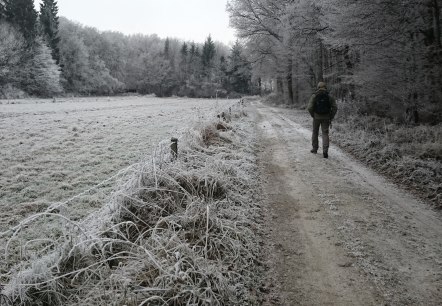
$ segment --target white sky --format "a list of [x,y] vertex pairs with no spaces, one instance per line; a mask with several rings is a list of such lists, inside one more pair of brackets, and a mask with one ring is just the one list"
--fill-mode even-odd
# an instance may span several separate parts
[[[161,38],[171,37],[198,42],[203,42],[210,33],[213,40],[228,44],[235,41],[234,30],[229,27],[228,13],[225,11],[227,0],[58,0],[59,15],[87,26],[91,26],[103,31],[108,30],[117,31],[127,34],[141,33],[146,34],[158,34]],[[34,0],[36,9],[39,10],[40,0]]]

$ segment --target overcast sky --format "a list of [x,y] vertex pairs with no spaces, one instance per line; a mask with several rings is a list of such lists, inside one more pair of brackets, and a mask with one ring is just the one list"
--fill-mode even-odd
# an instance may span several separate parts
[[[59,15],[88,26],[92,26],[101,30],[110,30],[117,31],[127,34],[141,33],[146,34],[158,34],[161,38],[174,37],[197,42],[203,42],[210,33],[213,39],[225,43],[234,42],[234,29],[229,28],[229,19],[225,8],[228,0],[58,0]],[[39,0],[35,0],[37,10],[39,10]]]

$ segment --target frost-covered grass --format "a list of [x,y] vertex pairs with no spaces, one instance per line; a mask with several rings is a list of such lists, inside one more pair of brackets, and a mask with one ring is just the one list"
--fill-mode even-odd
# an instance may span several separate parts
[[[176,98],[162,99],[151,97],[108,97],[104,98],[71,98],[58,99],[55,103],[51,100],[30,99],[18,100],[0,100],[0,211],[0,231],[12,225],[25,216],[44,209],[51,203],[68,199],[115,175],[119,171],[140,160],[161,140],[176,135],[178,130],[195,122],[208,111],[233,103],[233,100],[220,100],[180,99]],[[108,194],[114,180],[82,195],[83,207],[76,207],[80,217],[92,209],[96,209]]]
[[411,188],[419,193],[438,208],[442,208],[442,124],[434,126],[408,126],[391,123],[384,119],[377,117],[358,117],[352,116],[335,123],[333,133],[333,140],[348,151],[371,166],[403,185]]
[[[30,217],[7,233],[9,241],[6,257],[1,259],[8,262],[8,272],[2,275],[1,283],[7,283],[2,293],[15,305],[256,305],[256,295],[259,243],[259,210],[257,173],[254,147],[256,142],[252,123],[239,105],[227,119],[230,123],[220,122],[216,119],[201,120],[180,134],[178,159],[174,160],[169,151],[169,142],[162,142],[150,157],[134,165],[122,174],[111,199],[97,211],[80,220],[72,220],[60,205],[48,208],[45,212]],[[31,240],[27,238],[37,224],[40,229],[42,224],[47,225],[46,233]]]

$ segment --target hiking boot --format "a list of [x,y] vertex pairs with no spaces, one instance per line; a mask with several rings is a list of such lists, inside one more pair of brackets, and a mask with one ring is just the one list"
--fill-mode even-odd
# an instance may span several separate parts
[[310,152],[314,154],[317,154],[317,150],[313,149],[310,151]]
[[328,158],[328,153],[326,152],[323,153],[324,158]]

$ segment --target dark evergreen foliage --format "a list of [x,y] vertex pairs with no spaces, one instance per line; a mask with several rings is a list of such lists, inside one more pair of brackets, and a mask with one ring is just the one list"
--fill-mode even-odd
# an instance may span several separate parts
[[169,58],[170,54],[170,42],[169,38],[166,38],[164,48],[164,53],[163,53],[165,58]]
[[37,30],[37,23],[38,15],[35,9],[33,0],[5,0],[5,12],[6,18],[9,22],[18,27],[21,32],[29,45],[33,44],[38,33]]
[[225,57],[223,56],[220,57],[219,66],[220,76],[220,80],[222,87],[227,89],[228,87],[228,79],[227,74],[228,64]]
[[181,48],[180,53],[180,63],[179,67],[180,81],[181,83],[185,82],[188,78],[189,68],[188,57],[189,59],[189,53],[188,46],[186,42],[184,42]]
[[251,77],[251,73],[252,69],[250,64],[245,58],[242,51],[242,47],[238,40],[231,49],[231,53],[229,57],[229,62],[230,64],[227,72],[229,79],[229,86],[236,92],[245,94],[250,92]]
[[58,36],[59,21],[58,14],[58,8],[56,0],[43,0],[40,6],[40,22],[42,33],[44,37],[51,49],[52,58],[59,64],[60,58],[58,45],[60,40]]
[[187,57],[188,53],[188,46],[186,42],[184,42],[181,49],[181,53],[182,57],[185,57],[183,58]]
[[216,50],[215,45],[210,35],[209,35],[203,46],[202,52],[202,56],[201,61],[202,59],[203,72],[205,76],[210,78],[213,67],[213,61],[215,56]]
[[0,21],[4,19],[5,19],[5,5],[3,0],[0,0]]

